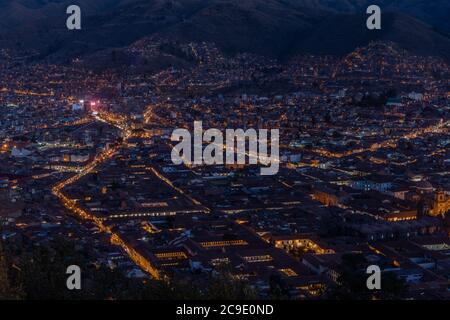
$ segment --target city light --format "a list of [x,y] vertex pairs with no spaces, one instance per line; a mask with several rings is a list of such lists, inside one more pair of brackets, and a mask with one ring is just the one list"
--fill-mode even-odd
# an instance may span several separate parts
[[[131,299],[199,301],[221,299],[233,301],[207,306],[172,308],[169,302],[146,306],[148,310],[166,306],[163,315],[195,315],[209,319],[222,312],[244,318],[251,311],[289,311],[288,318],[304,311],[297,301],[314,300],[314,312],[320,311],[324,300],[448,300],[450,272],[450,50],[449,1],[381,1],[375,6],[362,1],[269,1],[265,0],[155,1],[104,1],[105,5],[64,5],[65,1],[20,1],[0,1],[0,265],[0,300],[112,300]],[[293,311],[278,307],[279,299],[295,306]]]

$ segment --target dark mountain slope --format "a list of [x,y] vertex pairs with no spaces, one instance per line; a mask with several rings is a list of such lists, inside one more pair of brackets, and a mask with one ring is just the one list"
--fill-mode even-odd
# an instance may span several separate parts
[[[442,32],[437,32],[432,26],[442,25],[442,17],[446,15],[450,1],[444,0],[427,1],[431,4],[425,9],[425,1],[416,0],[374,1],[383,6],[382,31],[370,31],[365,28],[367,15],[364,11],[370,0],[94,0],[16,0],[10,1],[0,0],[0,47],[31,48],[41,51],[41,57],[48,57],[60,61],[67,61],[76,56],[90,54],[100,50],[125,47],[140,39],[152,36],[175,39],[183,42],[194,41],[214,42],[227,53],[249,52],[276,57],[283,57],[301,52],[342,54],[375,40],[389,40],[417,53],[449,57],[450,39]],[[81,5],[83,18],[81,31],[68,31],[65,27],[67,5],[72,3]],[[411,12],[412,16],[401,13],[388,13],[400,10]],[[426,23],[413,17],[422,17]]]
[[249,0],[247,1],[220,1],[201,10],[190,18],[161,32],[160,36],[174,38],[180,41],[205,41],[214,42],[227,53],[234,53],[244,51],[273,56],[279,56],[290,50],[294,42],[303,37],[320,21],[324,13],[317,11],[312,12],[308,9],[290,5],[276,0]]
[[346,13],[353,14],[365,12],[366,8],[370,5],[374,4],[379,5],[383,12],[392,12],[401,13],[412,16],[421,21],[445,32],[450,33],[450,1],[446,0],[286,0],[310,6],[314,6],[322,9],[331,10],[337,13]]
[[420,55],[435,55],[450,59],[450,39],[438,33],[434,32],[430,27],[411,17],[402,14],[390,13],[383,14],[383,26],[382,30],[369,30],[360,26],[365,24],[365,18],[360,15],[345,15],[341,14],[332,16],[326,19],[303,41],[299,42],[296,48],[296,52],[308,52],[340,55],[350,52],[356,47],[363,46],[372,41],[392,41],[407,50]]

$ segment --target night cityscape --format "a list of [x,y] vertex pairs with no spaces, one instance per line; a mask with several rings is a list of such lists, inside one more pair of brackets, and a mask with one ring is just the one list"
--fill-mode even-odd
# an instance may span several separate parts
[[[450,300],[450,1],[245,0],[102,0],[80,1],[52,0],[0,0],[0,300],[253,300],[269,302],[279,300]],[[372,15],[365,10],[373,4],[381,8],[381,25],[371,30],[365,21]],[[190,133],[189,137],[180,153],[180,136]],[[65,10],[72,5],[80,9],[81,16]],[[197,136],[200,123],[203,131]]]

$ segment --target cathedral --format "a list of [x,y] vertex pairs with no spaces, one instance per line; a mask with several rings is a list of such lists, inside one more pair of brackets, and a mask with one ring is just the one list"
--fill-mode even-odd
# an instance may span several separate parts
[[428,213],[432,216],[440,216],[445,217],[446,213],[450,210],[450,196],[446,195],[445,191],[441,189],[436,192],[430,209]]

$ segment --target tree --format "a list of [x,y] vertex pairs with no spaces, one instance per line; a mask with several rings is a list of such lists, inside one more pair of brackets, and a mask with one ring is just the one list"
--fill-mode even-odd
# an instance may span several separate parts
[[381,290],[369,290],[366,285],[367,278],[368,276],[365,271],[368,265],[368,263],[363,254],[344,254],[342,257],[342,273],[339,279],[341,285],[332,289],[327,293],[327,297],[333,299],[369,300],[374,298],[384,300],[400,299],[404,297],[407,292],[408,287],[404,281],[391,272],[384,272],[381,276]]
[[114,191],[115,191],[120,188],[120,186],[119,182],[118,182],[115,180],[113,180],[111,185],[111,189]]
[[257,299],[258,297],[256,291],[252,288],[245,282],[241,280],[237,280],[233,278],[230,274],[225,272],[222,272],[218,274],[211,277],[208,282],[208,288],[205,294],[204,298],[216,300],[242,300]]
[[[0,254],[0,293],[0,299],[7,298],[12,299],[21,297],[31,300],[52,300],[57,299],[74,300],[197,300],[219,299],[236,300],[258,299],[256,291],[244,281],[235,279],[228,270],[222,270],[206,277],[173,277],[169,279],[157,280],[148,278],[140,279],[127,278],[120,269],[111,269],[104,265],[92,264],[93,258],[89,252],[75,247],[75,243],[64,238],[55,237],[44,246],[32,244],[32,248],[22,245],[17,247],[15,254],[19,271],[13,282],[8,277],[7,266],[3,254]],[[82,290],[69,290],[66,285],[67,276],[66,271],[69,265],[78,265],[82,271]],[[15,287],[23,288],[23,294],[18,295]]]
[[378,293],[378,298],[385,300],[397,300],[403,298],[407,294],[408,290],[408,286],[406,282],[402,279],[398,278],[394,273],[390,272],[382,273],[381,282],[381,289]]
[[8,297],[9,296],[10,288],[7,266],[6,261],[6,257],[3,251],[3,247],[1,241],[0,243],[0,299],[4,299]]
[[3,248],[3,244],[0,238],[0,300],[15,300],[21,298],[20,290],[12,286],[9,275],[9,266],[7,254]]

